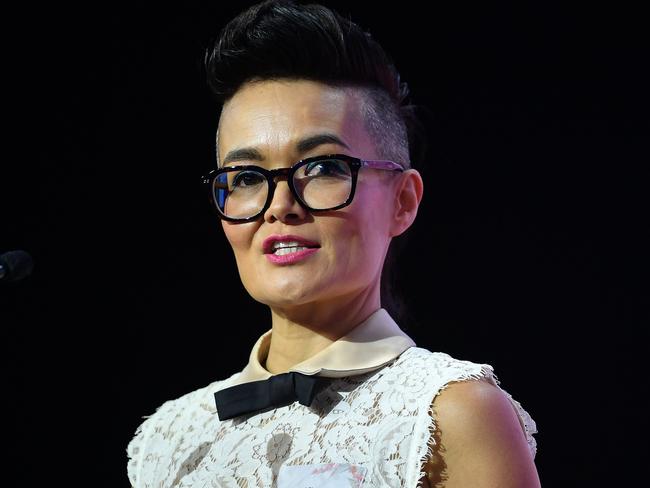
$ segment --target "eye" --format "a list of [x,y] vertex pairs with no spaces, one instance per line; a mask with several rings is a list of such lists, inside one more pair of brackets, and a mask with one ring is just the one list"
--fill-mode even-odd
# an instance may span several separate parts
[[235,188],[244,188],[257,186],[263,184],[265,181],[265,177],[261,174],[255,171],[241,171],[233,174],[230,187]]
[[321,176],[326,177],[342,177],[349,176],[350,172],[349,168],[346,162],[338,159],[328,159],[326,160],[320,160],[311,162],[305,165],[304,170],[304,175],[311,177]]

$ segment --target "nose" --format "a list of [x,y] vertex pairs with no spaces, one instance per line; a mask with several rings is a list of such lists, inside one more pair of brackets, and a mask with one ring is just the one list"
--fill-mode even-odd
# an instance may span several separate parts
[[286,178],[277,179],[272,199],[271,204],[264,214],[264,220],[269,223],[274,222],[278,220],[282,222],[293,222],[300,221],[306,218],[307,214],[307,210],[296,200],[290,189]]

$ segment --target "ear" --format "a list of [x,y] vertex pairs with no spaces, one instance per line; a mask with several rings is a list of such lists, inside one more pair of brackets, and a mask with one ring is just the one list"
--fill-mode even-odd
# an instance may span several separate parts
[[402,173],[396,184],[394,197],[395,206],[390,231],[392,237],[400,235],[409,228],[415,219],[419,205],[422,199],[423,193],[423,181],[419,172],[414,169],[408,169]]

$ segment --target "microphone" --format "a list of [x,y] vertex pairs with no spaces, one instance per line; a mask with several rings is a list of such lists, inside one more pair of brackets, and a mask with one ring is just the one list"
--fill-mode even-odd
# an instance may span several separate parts
[[22,250],[13,250],[0,255],[0,283],[6,283],[23,279],[27,277],[32,272],[34,264],[31,256],[26,252]]

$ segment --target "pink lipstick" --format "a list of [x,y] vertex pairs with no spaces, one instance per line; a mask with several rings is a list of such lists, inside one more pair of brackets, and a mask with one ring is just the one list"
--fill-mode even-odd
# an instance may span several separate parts
[[290,264],[303,260],[317,252],[320,247],[318,243],[297,235],[271,235],[264,240],[263,245],[263,251],[269,261],[272,263],[281,265]]

